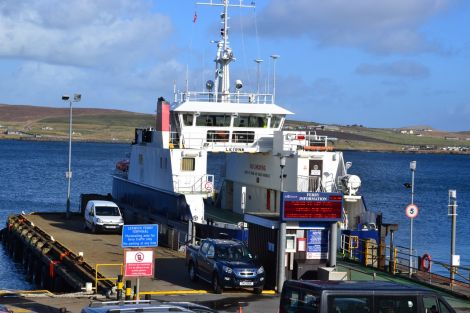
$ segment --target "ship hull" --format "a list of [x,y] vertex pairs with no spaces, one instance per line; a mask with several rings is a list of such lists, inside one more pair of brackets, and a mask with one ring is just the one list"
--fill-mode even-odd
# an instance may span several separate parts
[[179,193],[171,192],[136,183],[122,177],[117,176],[113,176],[112,196],[115,201],[123,210],[127,218],[134,221],[149,222],[153,221],[163,223],[174,222],[174,224],[186,224],[191,218],[191,211],[184,195]]

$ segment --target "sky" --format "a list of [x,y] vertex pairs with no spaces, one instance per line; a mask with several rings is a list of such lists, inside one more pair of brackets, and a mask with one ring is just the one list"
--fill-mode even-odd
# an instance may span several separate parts
[[[256,8],[230,8],[230,27],[229,38],[236,60],[231,65],[231,80],[240,79],[244,82],[243,92],[254,92],[257,88],[257,66],[254,60],[261,59],[259,81],[261,92],[272,92],[275,77],[276,103],[295,113],[290,119],[340,125],[360,124],[369,127],[384,127],[429,126],[440,130],[457,131],[470,130],[470,1],[462,0],[244,0],[244,4],[255,4]],[[63,94],[82,93],[82,101],[73,106],[117,109],[154,114],[158,96],[173,99],[173,88],[185,90],[187,77],[189,89],[202,91],[207,80],[213,78],[216,47],[212,41],[220,39],[220,7],[200,5],[188,0],[0,0],[0,103],[60,107],[69,107],[60,99]],[[280,56],[274,63],[271,54]],[[234,5],[241,0],[230,0]]]

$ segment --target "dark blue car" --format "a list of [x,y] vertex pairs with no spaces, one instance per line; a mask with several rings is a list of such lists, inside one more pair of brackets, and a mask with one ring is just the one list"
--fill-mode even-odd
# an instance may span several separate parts
[[222,293],[224,288],[252,288],[256,294],[260,294],[263,289],[265,278],[265,272],[263,266],[258,265],[255,258],[244,244],[236,240],[218,239],[204,239],[200,246],[188,246],[186,254],[186,259],[190,279],[194,281],[199,278],[212,284],[212,287],[215,293]]

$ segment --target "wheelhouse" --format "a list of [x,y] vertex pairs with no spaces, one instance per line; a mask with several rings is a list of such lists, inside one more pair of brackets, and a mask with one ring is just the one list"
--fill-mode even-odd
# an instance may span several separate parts
[[281,130],[285,120],[285,116],[292,113],[272,103],[230,102],[202,102],[188,100],[179,104],[175,104],[171,111],[171,121],[172,143],[178,147],[185,148],[203,149],[211,151],[242,152],[267,152],[272,150],[274,132]]

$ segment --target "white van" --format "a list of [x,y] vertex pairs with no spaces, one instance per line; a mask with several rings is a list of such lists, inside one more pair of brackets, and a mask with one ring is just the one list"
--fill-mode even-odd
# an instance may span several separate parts
[[84,227],[86,229],[90,229],[94,233],[98,231],[111,231],[120,232],[124,223],[124,221],[119,208],[115,203],[110,201],[96,200],[90,200],[87,204],[84,214],[84,220],[85,218]]

